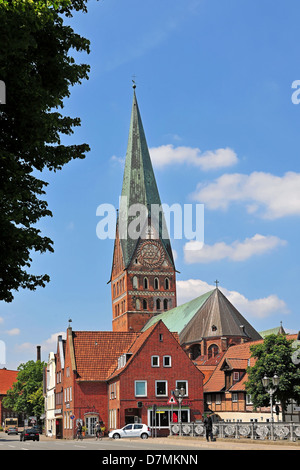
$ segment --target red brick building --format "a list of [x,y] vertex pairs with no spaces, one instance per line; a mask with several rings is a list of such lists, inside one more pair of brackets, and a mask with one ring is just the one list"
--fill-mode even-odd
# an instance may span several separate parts
[[153,405],[157,406],[157,426],[160,432],[168,432],[169,420],[178,419],[178,404],[169,405],[168,402],[173,390],[183,387],[186,391],[182,405],[182,421],[201,419],[203,412],[203,375],[190,360],[179,344],[177,335],[172,334],[163,323],[159,322],[144,333],[73,331],[68,327],[66,341],[59,340],[57,355],[57,366],[56,370],[57,382],[56,396],[57,400],[57,437],[74,438],[77,419],[80,419],[89,435],[93,435],[95,423],[99,420],[104,422],[107,430],[119,427],[131,422],[142,422],[150,426],[154,424],[153,413]]
[[[253,345],[259,344],[265,340],[261,339],[254,342],[248,342],[230,347],[223,355],[207,381],[205,378],[204,391],[204,397],[208,408],[225,421],[257,421],[259,422],[271,420],[270,407],[260,408],[255,411],[250,397],[246,393],[246,389],[245,385],[248,379],[247,368],[255,365],[255,358],[252,357],[250,348]],[[287,338],[293,340],[297,340],[297,335],[288,335]],[[282,420],[281,412],[278,419]],[[202,365],[197,366],[202,370]]]
[[5,409],[2,402],[6,396],[8,390],[12,388],[13,385],[17,380],[18,371],[8,370],[5,368],[0,369],[0,425],[4,424],[5,419],[10,417],[19,418],[20,424],[22,424],[23,420],[23,416],[19,415],[16,413],[9,410]]

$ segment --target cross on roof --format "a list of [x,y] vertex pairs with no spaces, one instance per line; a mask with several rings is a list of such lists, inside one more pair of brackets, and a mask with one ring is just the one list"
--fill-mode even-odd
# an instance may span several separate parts
[[218,287],[219,281],[217,280],[215,281],[216,287],[217,289]]

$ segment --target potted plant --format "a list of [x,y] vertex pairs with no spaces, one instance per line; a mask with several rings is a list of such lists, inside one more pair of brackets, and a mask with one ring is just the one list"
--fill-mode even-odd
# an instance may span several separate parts
[[82,436],[84,437],[86,432],[86,428],[84,425],[82,428]]

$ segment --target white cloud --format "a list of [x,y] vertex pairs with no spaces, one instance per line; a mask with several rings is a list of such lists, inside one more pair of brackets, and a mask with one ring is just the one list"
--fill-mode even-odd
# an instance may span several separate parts
[[221,168],[232,166],[238,162],[237,154],[230,148],[221,148],[214,151],[207,151],[202,154],[199,148],[195,148],[183,146],[174,147],[171,143],[167,145],[163,145],[159,147],[149,149],[150,154],[153,165],[158,168],[164,166],[184,163],[199,167],[203,170],[215,170]]
[[[250,316],[254,318],[264,318],[276,314],[288,314],[289,312],[286,303],[276,295],[272,294],[263,298],[251,300],[247,298],[242,294],[236,291],[231,291],[222,287],[220,290],[243,316]],[[215,286],[207,283],[199,279],[191,279],[184,281],[177,281],[177,291],[178,305],[186,302],[206,293],[215,288]]]
[[120,167],[124,167],[125,163],[125,157],[118,157],[115,155],[114,155],[111,157],[111,161],[116,164],[122,166]]
[[300,173],[290,172],[285,173],[282,177],[263,172],[254,172],[249,175],[239,174],[224,174],[213,182],[206,184],[199,184],[193,198],[205,205],[208,209],[227,209],[231,203],[245,202],[248,213],[255,213],[264,218],[271,219],[275,219],[291,215],[300,215]]
[[[66,337],[66,332],[56,332],[58,333],[53,333],[49,338],[39,343],[41,346],[41,350],[42,360],[47,361],[48,354],[51,352],[56,352],[57,344],[57,337],[61,334],[64,340]],[[31,353],[32,357],[36,357],[36,355],[37,347],[38,343],[34,344],[29,342],[25,342],[17,346],[18,350]]]
[[224,259],[228,259],[232,261],[243,261],[248,259],[253,256],[262,254],[273,250],[280,246],[284,246],[287,242],[275,236],[267,236],[256,234],[251,238],[247,238],[242,242],[237,240],[229,245],[224,242],[220,242],[210,245],[202,244],[196,241],[190,241],[185,244],[184,251],[185,261],[188,263],[207,263]]
[[7,333],[7,334],[11,336],[19,335],[20,333],[20,329],[18,328],[14,328],[5,332]]
[[42,343],[42,347],[46,348],[48,352],[52,351],[56,352],[57,344],[57,337],[61,335],[65,340],[66,336],[66,332],[56,332],[58,333],[54,333],[47,339]]

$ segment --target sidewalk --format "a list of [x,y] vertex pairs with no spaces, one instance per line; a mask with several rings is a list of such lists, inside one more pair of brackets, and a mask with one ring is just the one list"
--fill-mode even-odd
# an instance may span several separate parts
[[211,448],[218,450],[300,450],[300,441],[293,442],[285,440],[276,441],[241,439],[218,439],[214,442],[208,442],[203,438],[172,436],[164,438],[158,438],[160,442],[164,441],[166,444],[170,444],[170,440],[174,445],[175,443],[179,446],[190,446],[194,449]]

